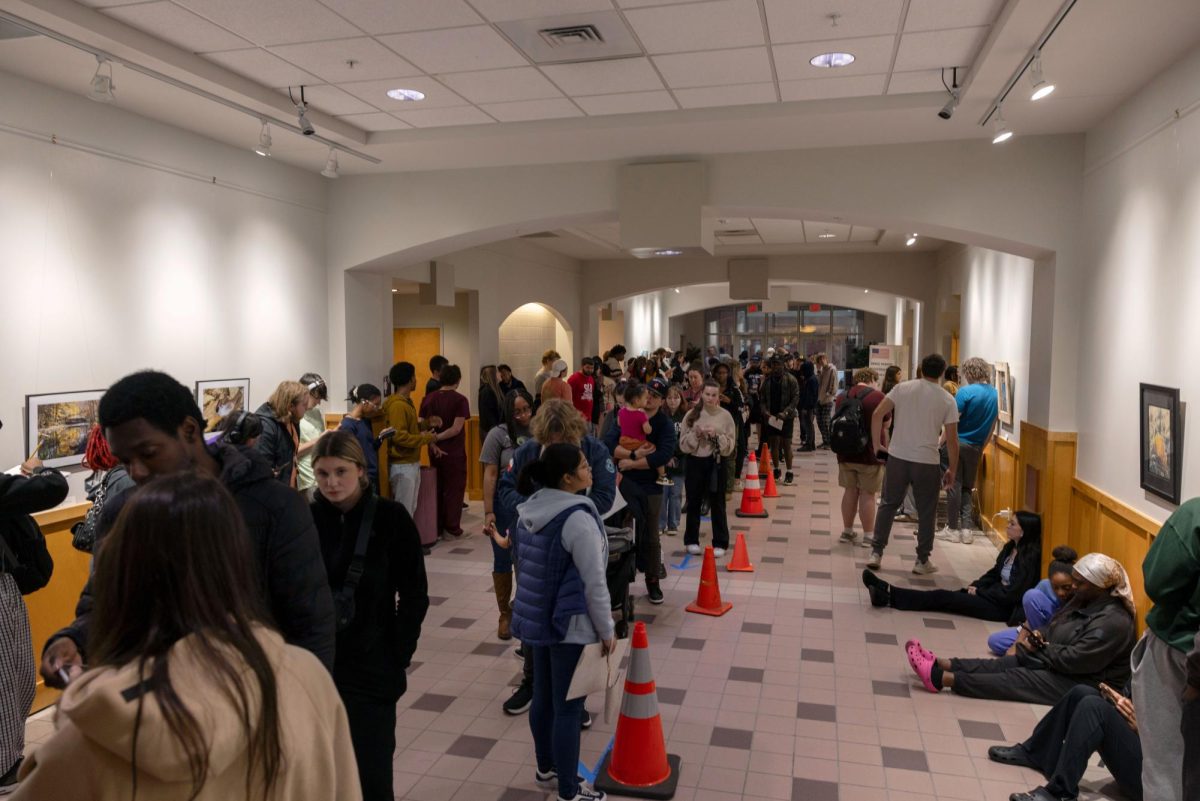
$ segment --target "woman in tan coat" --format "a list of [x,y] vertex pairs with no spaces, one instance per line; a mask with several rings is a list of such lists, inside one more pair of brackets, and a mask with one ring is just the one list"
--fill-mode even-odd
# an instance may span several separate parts
[[14,799],[70,799],[80,801],[195,799],[203,801],[237,798],[270,801],[304,798],[359,801],[361,794],[345,711],[329,674],[313,654],[287,644],[267,624],[255,588],[249,544],[236,503],[217,480],[190,472],[159,478],[143,486],[123,510],[97,559],[90,670],[73,675],[56,712],[56,733],[25,760]]

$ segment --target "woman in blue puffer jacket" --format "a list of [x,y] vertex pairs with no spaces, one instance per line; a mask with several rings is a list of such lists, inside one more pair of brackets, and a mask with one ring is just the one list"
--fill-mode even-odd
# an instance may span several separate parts
[[607,654],[615,645],[614,627],[605,575],[608,553],[603,524],[591,499],[578,494],[592,485],[591,466],[582,451],[574,444],[560,443],[547,446],[537,460],[526,465],[518,477],[518,491],[529,499],[519,505],[516,543],[519,566],[511,632],[532,650],[534,677],[530,722],[537,762],[535,780],[540,786],[557,786],[559,801],[604,801],[605,795],[581,783],[577,775],[584,698],[566,700],[566,694],[584,645],[601,642]]

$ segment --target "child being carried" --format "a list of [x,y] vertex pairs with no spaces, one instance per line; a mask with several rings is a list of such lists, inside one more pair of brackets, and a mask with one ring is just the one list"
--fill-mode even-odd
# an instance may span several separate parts
[[[619,446],[631,452],[639,450],[644,454],[654,451],[654,445],[647,443],[647,435],[651,433],[652,427],[644,410],[648,394],[647,388],[644,384],[632,383],[626,388],[624,396],[626,405],[618,411],[618,421],[620,432]],[[663,486],[674,486],[674,481],[667,476],[665,465],[657,467],[658,476],[656,483]]]

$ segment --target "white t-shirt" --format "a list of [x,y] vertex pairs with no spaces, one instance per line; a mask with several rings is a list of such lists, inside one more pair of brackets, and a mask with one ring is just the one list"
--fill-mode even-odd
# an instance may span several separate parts
[[959,416],[955,399],[939,384],[919,378],[900,383],[886,395],[895,405],[893,432],[889,447],[889,455],[911,462],[926,464],[939,464],[938,438],[944,425],[958,424]]

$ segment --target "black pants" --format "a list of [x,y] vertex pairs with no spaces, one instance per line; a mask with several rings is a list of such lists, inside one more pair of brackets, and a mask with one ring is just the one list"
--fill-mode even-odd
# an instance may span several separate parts
[[734,474],[735,478],[741,478],[748,454],[750,428],[750,424],[742,422],[739,416],[734,418],[737,429],[737,446],[735,457]]
[[341,694],[347,714],[352,743],[356,759],[364,801],[394,801],[394,779],[392,770],[395,747],[396,705],[394,701],[350,693]]
[[893,586],[890,591],[891,606],[896,609],[910,611],[935,611],[966,616],[984,620],[1004,622],[1008,620],[1012,610],[1000,608],[987,599],[967,593],[965,590],[953,591],[943,589],[924,591],[901,588]]
[[705,457],[688,456],[685,462],[685,488],[688,500],[684,544],[699,544],[700,511],[701,499],[707,497],[712,526],[712,547],[729,549],[729,532],[726,514],[726,503],[725,498],[726,476],[724,465],[711,456]]
[[814,423],[814,414],[815,410],[812,408],[802,408],[798,410],[798,417],[800,425],[800,430],[801,446],[802,450],[814,450],[816,446],[815,440]]
[[[1105,765],[1115,778],[1123,793],[1134,801],[1141,801],[1143,796],[1141,783],[1142,751],[1138,734],[1131,729],[1115,707],[1091,687],[1079,685],[1070,690],[1037,725],[1029,739],[1020,745],[1048,780],[1046,790],[1056,798],[1075,798],[1079,793],[1079,782],[1087,768],[1091,755],[1098,751]],[[1184,792],[1186,798],[1196,798]]]
[[1183,776],[1183,791],[1185,799],[1195,799],[1200,798],[1200,701],[1191,701],[1183,705],[1182,712],[1181,727],[1184,743]]
[[662,496],[662,487],[656,484],[647,487],[626,478],[620,482],[619,489],[636,523],[636,567],[651,583],[659,581],[659,568],[662,562],[660,535],[658,525]]
[[1022,667],[1017,656],[1006,656],[1001,658],[965,659],[952,659],[950,671],[956,676],[953,690],[956,695],[997,700],[1006,700],[1049,705],[1057,703],[1062,696],[1081,683],[1074,678],[1051,671]]

